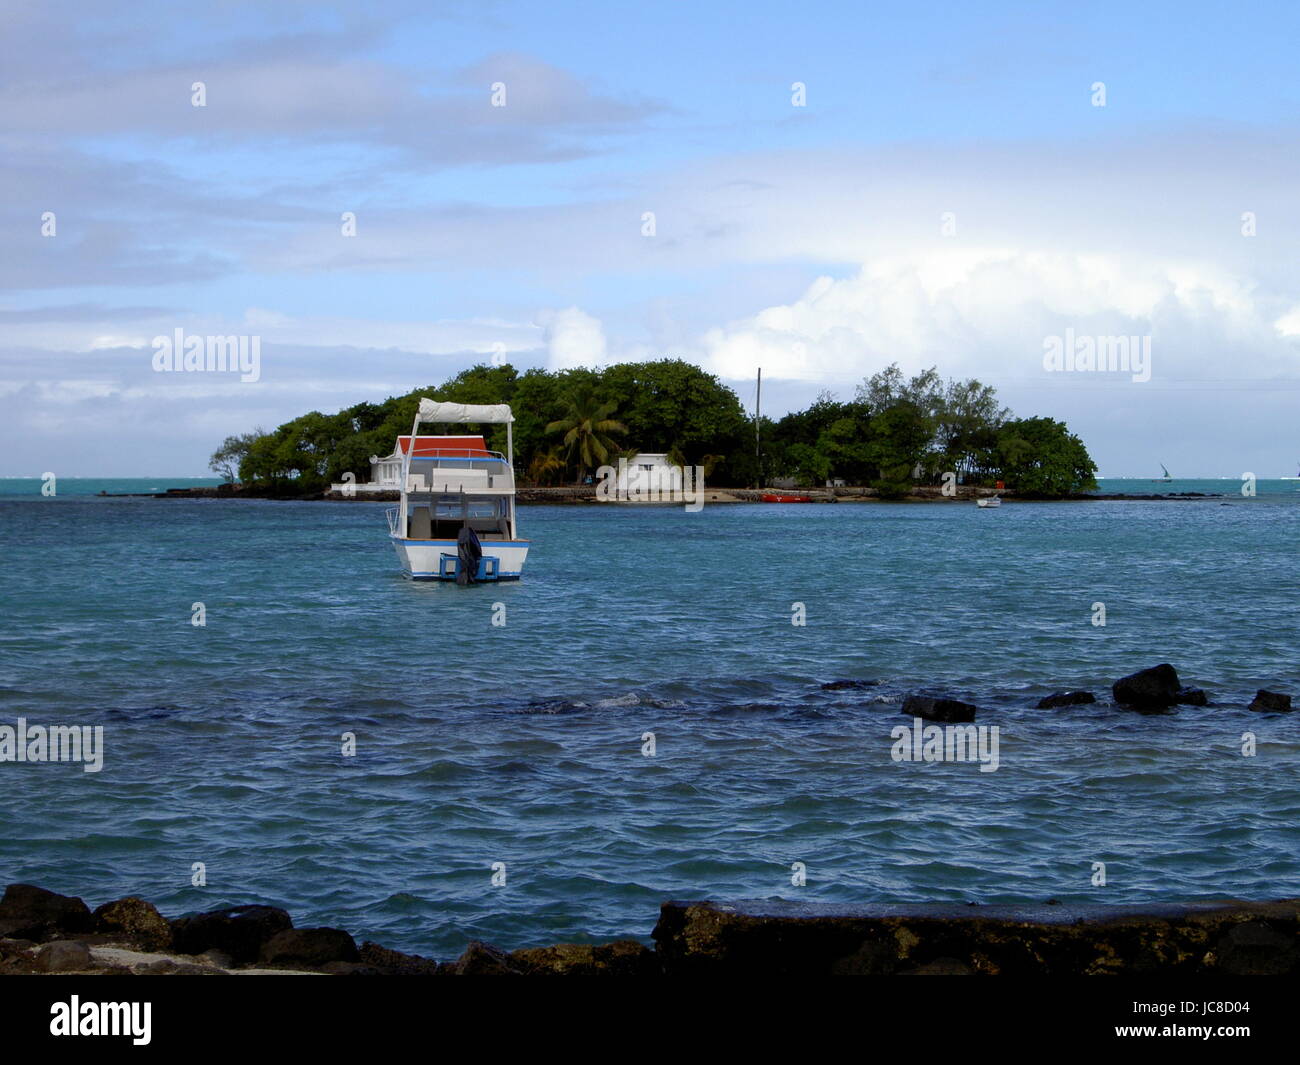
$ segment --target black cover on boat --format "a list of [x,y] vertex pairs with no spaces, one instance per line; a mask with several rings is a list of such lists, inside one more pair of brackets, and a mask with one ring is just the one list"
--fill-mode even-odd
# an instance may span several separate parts
[[456,581],[459,586],[465,586],[476,583],[479,564],[482,555],[481,544],[474,530],[467,524],[460,530],[457,540],[458,561]]

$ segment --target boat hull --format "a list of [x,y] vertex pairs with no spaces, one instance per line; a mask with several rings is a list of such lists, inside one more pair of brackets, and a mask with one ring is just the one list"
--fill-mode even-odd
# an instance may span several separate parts
[[[394,536],[390,537],[406,576],[416,580],[456,580],[458,564],[458,546],[456,540],[409,540]],[[476,579],[485,582],[519,579],[528,552],[529,541],[481,541],[482,557]]]

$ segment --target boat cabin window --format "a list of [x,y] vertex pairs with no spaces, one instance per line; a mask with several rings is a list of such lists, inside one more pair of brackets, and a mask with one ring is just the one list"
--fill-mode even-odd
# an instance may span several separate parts
[[459,495],[410,500],[409,536],[414,539],[456,539],[467,517],[470,525],[481,538],[505,539],[509,534],[509,497],[473,498],[462,499]]

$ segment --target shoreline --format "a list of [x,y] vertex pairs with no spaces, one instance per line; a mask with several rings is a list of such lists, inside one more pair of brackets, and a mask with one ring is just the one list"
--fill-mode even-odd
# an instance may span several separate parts
[[1008,904],[914,903],[827,904],[784,901],[664,901],[651,935],[654,947],[632,938],[603,943],[561,943],[506,951],[473,939],[457,959],[442,961],[389,949],[336,928],[296,928],[285,909],[252,904],[168,919],[146,900],[132,895],[90,910],[81,898],[60,895],[32,885],[11,884],[0,901],[0,975],[566,975],[599,976],[1052,975],[1293,975],[1300,972],[1300,899],[1191,901],[1120,905],[1041,903]]
[[[1014,490],[958,486],[954,495],[945,495],[939,486],[916,486],[901,499],[882,499],[875,489],[860,487],[794,489],[704,488],[704,502],[724,504],[762,504],[764,494],[804,495],[810,504],[859,503],[906,505],[920,503],[958,504],[997,495],[1006,503],[1047,502],[1140,502],[1161,501],[1184,502],[1229,498],[1221,494],[1195,492],[1135,494],[1109,493],[1084,493],[1052,498],[1018,497]],[[168,489],[162,492],[136,493],[110,493],[106,491],[84,498],[204,499],[366,503],[397,503],[401,498],[397,490],[357,491],[351,494],[331,489],[301,495],[236,485],[220,485]],[[687,501],[682,498],[657,501],[626,500],[598,501],[594,485],[519,488],[515,497],[520,504],[549,505],[592,505],[600,503],[642,507],[679,505]]]

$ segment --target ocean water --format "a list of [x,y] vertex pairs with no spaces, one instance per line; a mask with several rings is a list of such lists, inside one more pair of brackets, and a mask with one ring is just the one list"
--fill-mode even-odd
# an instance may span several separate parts
[[[327,925],[444,960],[478,937],[508,947],[648,935],[664,898],[1112,902],[1300,895],[1300,717],[1246,711],[1256,687],[1300,693],[1296,614],[1300,497],[1293,482],[1261,482],[1257,498],[1241,498],[1236,482],[1212,482],[1223,498],[1173,502],[1019,503],[988,512],[969,505],[708,506],[696,515],[677,508],[523,507],[520,532],[534,542],[522,582],[465,589],[402,579],[379,504],[96,498],[96,491],[147,491],[185,482],[60,482],[57,498],[40,498],[38,482],[0,482],[0,723],[103,725],[105,766],[0,763],[0,883],[26,881],[84,896],[91,905],[134,892],[172,915],[255,901],[285,906],[300,926]],[[981,708],[978,723],[999,726],[999,766],[897,763],[890,756],[903,696],[920,689],[967,698]],[[1167,660],[1216,704],[1146,717],[1110,706],[1109,683],[1120,675]],[[1031,709],[1042,694],[1076,686],[1096,691],[1100,704],[1053,711]],[[1124,482],[1134,491],[1200,491],[1186,483]],[[859,689],[822,691],[838,678],[879,682]],[[194,862],[206,864],[207,886],[190,885]],[[1092,886],[1093,862],[1105,862],[1107,885]],[[806,863],[807,885],[791,884],[794,862]],[[341,754],[343,733],[356,735],[356,756]],[[1255,735],[1256,755],[1242,756],[1243,734]]]

